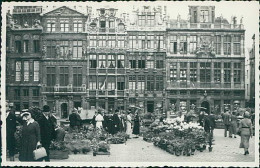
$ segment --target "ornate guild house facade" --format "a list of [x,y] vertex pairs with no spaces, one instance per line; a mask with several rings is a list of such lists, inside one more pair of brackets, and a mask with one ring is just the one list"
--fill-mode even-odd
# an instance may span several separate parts
[[29,7],[15,6],[12,13],[7,13],[7,75],[6,86],[7,100],[14,102],[15,110],[19,111],[34,106],[41,106],[47,104],[53,109],[59,118],[67,118],[73,108],[91,109],[101,107],[107,111],[111,112],[116,109],[125,110],[133,106],[141,107],[143,112],[164,113],[171,115],[170,109],[180,110],[183,106],[189,111],[191,106],[202,107],[219,115],[226,105],[232,110],[238,106],[245,107],[245,65],[244,42],[245,30],[243,29],[242,18],[238,24],[236,16],[232,18],[230,24],[223,16],[215,17],[215,6],[189,6],[189,19],[182,19],[180,15],[174,20],[167,15],[167,7],[156,7],[144,6],[136,8],[130,13],[124,13],[120,15],[118,9],[110,8],[100,8],[93,12],[91,7],[70,8],[65,6],[49,10],[45,7],[33,6]]

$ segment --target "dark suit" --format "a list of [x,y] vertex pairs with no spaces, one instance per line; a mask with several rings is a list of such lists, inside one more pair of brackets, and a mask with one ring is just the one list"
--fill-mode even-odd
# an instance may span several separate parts
[[49,158],[49,149],[51,142],[54,138],[53,136],[55,131],[54,128],[54,124],[52,119],[50,116],[48,119],[44,116],[41,116],[38,122],[40,127],[41,138],[41,142],[42,146],[46,149],[47,154],[48,155],[44,158],[46,162],[47,161],[51,160]]
[[6,136],[7,148],[9,151],[9,155],[10,157],[14,156],[15,152],[15,139],[14,135],[16,131],[16,117],[14,113],[12,112],[11,111],[6,119]]
[[224,134],[225,138],[227,135],[227,131],[229,131],[229,137],[232,137],[230,129],[231,121],[231,116],[229,112],[227,112],[222,115],[224,116],[222,116],[225,129]]
[[112,117],[113,125],[112,134],[115,134],[119,132],[119,130],[120,120],[117,114],[114,114]]

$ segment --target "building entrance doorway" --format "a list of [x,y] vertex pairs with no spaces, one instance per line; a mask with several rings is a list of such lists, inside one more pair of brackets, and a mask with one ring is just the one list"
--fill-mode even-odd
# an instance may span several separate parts
[[154,111],[154,101],[148,101],[147,104],[147,112],[149,112],[153,113]]
[[62,103],[61,106],[61,116],[62,114],[61,118],[68,118],[68,108],[67,103]]
[[201,107],[203,107],[202,110],[209,114],[210,110],[210,104],[206,101],[205,101],[201,103]]

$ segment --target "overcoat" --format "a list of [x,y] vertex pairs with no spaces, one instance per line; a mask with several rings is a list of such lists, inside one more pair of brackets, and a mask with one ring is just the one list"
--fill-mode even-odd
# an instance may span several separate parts
[[28,124],[28,126],[26,122],[23,124],[22,132],[21,145],[21,150],[19,153],[19,160],[22,161],[34,161],[33,154],[33,152],[36,148],[37,142],[41,141],[40,129],[39,124],[35,121],[33,122]]

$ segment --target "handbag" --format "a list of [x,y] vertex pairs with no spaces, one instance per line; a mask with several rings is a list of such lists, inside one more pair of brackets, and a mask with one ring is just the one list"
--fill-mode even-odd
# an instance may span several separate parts
[[33,152],[34,159],[37,160],[41,158],[48,156],[47,155],[45,148],[43,147],[37,148],[36,146],[36,148]]

